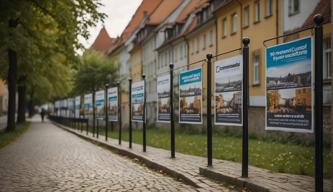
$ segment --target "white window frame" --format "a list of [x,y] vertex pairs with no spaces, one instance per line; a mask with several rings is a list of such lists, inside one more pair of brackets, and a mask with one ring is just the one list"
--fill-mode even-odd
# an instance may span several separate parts
[[248,27],[250,24],[250,6],[248,5],[244,7],[244,11],[242,12],[244,12],[243,16],[244,24],[243,22],[243,27]]
[[232,34],[237,33],[238,29],[238,15],[237,13],[233,13],[231,17],[231,32]]
[[223,32],[222,37],[226,37],[228,34],[228,29],[227,18],[226,17],[222,19],[222,34]]
[[255,23],[260,22],[260,16],[261,18],[260,9],[260,0],[255,0],[254,5],[254,19]]
[[213,38],[214,40],[213,35],[213,30],[210,30],[209,33],[209,46],[212,47],[214,43],[214,41]]
[[[300,2],[302,1],[298,0],[288,0],[288,16],[292,16],[298,14],[300,11]],[[296,8],[296,2],[298,5],[297,9],[298,8],[297,10]]]
[[200,41],[199,43],[199,37],[197,37],[196,40],[196,51],[194,52],[198,53],[199,51],[199,45]]
[[323,65],[324,63],[323,70],[323,79],[331,79],[332,61],[332,51],[331,38],[329,37],[327,38],[325,38],[323,42],[324,42],[323,53]]
[[261,64],[260,51],[258,50],[254,52],[253,55],[252,64],[253,62],[253,79],[252,84],[255,85],[259,85],[260,83],[260,62]]
[[266,0],[265,3],[265,11],[266,17],[269,17],[273,15],[273,0]]

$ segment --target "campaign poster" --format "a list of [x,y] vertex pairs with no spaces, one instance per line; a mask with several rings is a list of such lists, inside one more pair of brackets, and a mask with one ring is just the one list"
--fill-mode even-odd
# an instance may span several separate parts
[[312,72],[313,66],[313,45],[311,36],[305,38],[273,46],[266,49],[266,130],[274,130],[300,132],[313,132],[313,90],[312,86],[313,80],[313,76]]
[[67,117],[68,104],[67,99],[63,99],[65,100],[62,100],[62,115],[63,117]]
[[220,60],[215,62],[215,125],[229,125],[242,126],[242,79],[243,75],[242,70],[242,56],[238,55],[227,59]]
[[179,77],[179,108],[180,106],[179,113],[179,123],[197,124],[201,124],[202,122],[202,68],[198,68],[192,70],[180,72]]
[[116,87],[112,87],[114,88],[110,88],[109,87],[107,96],[108,100],[108,115],[109,121],[114,121],[114,122],[118,121],[118,88]]
[[138,82],[134,82],[132,85],[132,97],[131,95],[132,103],[132,121],[135,122],[143,122],[144,120],[144,111],[145,113],[144,105],[145,89],[144,85],[144,81],[140,81]]
[[157,92],[158,100],[157,105],[158,103],[157,110],[157,117],[158,115],[157,121],[160,122],[164,122],[169,123],[170,121],[171,116],[170,115],[170,75],[166,75],[162,76],[159,76],[157,79]]
[[80,96],[76,96],[78,97],[75,97],[75,117],[78,118],[80,117],[80,112],[81,104],[81,100]]
[[59,116],[59,110],[60,112],[59,107],[60,101],[55,101],[54,107],[55,105],[54,109],[55,107],[55,112],[56,116]]
[[104,112],[105,106],[105,92],[104,90],[100,90],[95,93],[95,104],[96,114],[96,118],[103,119],[105,116]]
[[67,112],[68,117],[74,117],[74,102],[73,98],[68,98],[67,101],[68,105]]
[[92,118],[93,114],[93,105],[92,94],[88,94],[84,95],[84,116],[87,118]]

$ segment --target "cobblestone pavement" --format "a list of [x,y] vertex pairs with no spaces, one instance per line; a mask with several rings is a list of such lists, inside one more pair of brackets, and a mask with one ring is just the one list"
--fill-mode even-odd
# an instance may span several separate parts
[[72,134],[60,129],[49,123],[41,123],[33,122],[27,132],[17,140],[4,148],[0,150],[0,191],[6,192],[19,191],[32,191],[36,192],[41,191],[196,191],[196,188],[175,180],[170,177],[164,175],[153,171],[130,160],[83,140]]

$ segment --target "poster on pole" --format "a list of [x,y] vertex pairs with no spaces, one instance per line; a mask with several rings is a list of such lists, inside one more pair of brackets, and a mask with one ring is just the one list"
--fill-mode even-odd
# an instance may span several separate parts
[[165,75],[157,77],[157,94],[158,98],[157,105],[158,103],[157,110],[157,122],[168,123],[170,123],[170,117],[171,119],[170,112],[170,75]]
[[301,39],[273,46],[266,49],[266,130],[274,130],[298,132],[313,132],[313,75],[312,71],[313,67],[313,45],[311,36]]
[[84,114],[85,118],[92,118],[93,114],[93,104],[92,95],[91,93],[89,94],[84,95]]
[[179,123],[197,124],[201,124],[202,122],[202,68],[199,68],[191,70],[188,71],[180,72],[179,77]]
[[68,98],[67,100],[68,106],[67,110],[68,112],[67,113],[68,117],[74,117],[74,99],[72,98]]
[[242,79],[243,75],[242,70],[242,56],[238,55],[227,59],[220,60],[215,62],[215,109],[215,125],[229,125],[242,126]]
[[78,97],[75,97],[75,116],[76,118],[80,118],[80,112],[81,104],[81,100],[80,96],[76,96]]
[[105,115],[104,113],[105,105],[105,90],[101,90],[96,92],[95,102],[96,112],[96,118],[100,119],[104,119]]
[[54,108],[54,112],[56,116],[58,116],[59,106],[59,101],[55,101]]
[[68,104],[67,99],[62,100],[63,102],[63,106],[62,115],[63,117],[67,117],[68,112],[67,114],[68,110]]
[[118,88],[116,87],[112,87],[114,88],[109,88],[108,91],[107,95],[108,101],[108,117],[109,121],[117,122],[118,120]]
[[144,105],[144,100],[145,94],[144,89],[145,91],[144,82],[144,81],[133,82],[131,89],[132,91],[131,100],[132,98],[132,104],[131,109],[132,107],[132,121],[135,122],[143,122],[144,118],[144,110],[145,112]]

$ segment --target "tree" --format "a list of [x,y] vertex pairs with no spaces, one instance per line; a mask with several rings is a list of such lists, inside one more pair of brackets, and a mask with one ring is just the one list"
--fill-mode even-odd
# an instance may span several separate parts
[[[9,94],[15,98],[16,84],[16,79],[21,80],[19,86],[19,104],[24,106],[19,107],[20,111],[19,115],[22,115],[22,111],[25,112],[26,91],[34,92],[33,96],[46,96],[38,93],[43,90],[49,98],[60,93],[59,90],[66,90],[68,86],[62,80],[63,74],[54,75],[54,71],[50,71],[50,69],[64,71],[70,71],[72,66],[78,63],[77,56],[75,51],[84,47],[78,42],[78,37],[81,36],[88,39],[88,28],[104,18],[105,15],[97,12],[97,8],[100,4],[98,0],[74,0],[70,1],[64,0],[55,1],[33,0],[1,0],[0,7],[0,68],[5,70],[0,70],[0,77],[5,80],[9,86]],[[8,124],[7,130],[14,130],[15,126],[14,119],[14,115],[12,112],[8,115],[10,120]],[[10,21],[17,21],[16,29],[8,25]],[[16,75],[14,61],[17,61],[17,78]],[[15,110],[15,106],[10,104],[11,112]],[[4,55],[7,50],[9,59]]]
[[81,62],[78,70],[74,76],[74,85],[73,94],[82,94],[94,91],[94,90],[103,89],[105,86],[105,84],[109,84],[111,86],[115,86],[118,79],[117,66],[114,61],[105,55],[103,53],[91,50],[87,50],[82,56],[80,60]]

